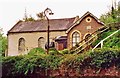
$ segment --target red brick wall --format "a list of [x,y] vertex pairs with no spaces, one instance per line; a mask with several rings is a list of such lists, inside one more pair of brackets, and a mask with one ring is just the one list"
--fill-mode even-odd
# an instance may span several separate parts
[[[86,34],[92,33],[98,29],[103,26],[103,25],[97,22],[97,20],[95,20],[92,16],[88,15],[90,16],[87,16],[84,18],[83,19],[80,23],[80,24],[77,25],[72,28],[68,33],[68,37],[67,44],[69,50],[72,46],[72,33],[77,30],[77,32],[78,30],[80,34],[81,32],[80,37],[81,41],[82,40]],[[89,17],[91,18],[91,22],[86,22],[86,18]],[[91,26],[91,29],[87,29],[87,26]]]

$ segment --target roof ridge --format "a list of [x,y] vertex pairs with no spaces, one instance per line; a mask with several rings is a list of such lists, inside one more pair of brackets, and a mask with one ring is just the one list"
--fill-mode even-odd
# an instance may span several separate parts
[[[8,31],[8,33],[13,32],[21,32],[32,31],[30,32],[35,31],[44,31],[42,30],[46,31],[47,21],[48,20],[37,20],[33,21],[24,21],[16,23],[11,30]],[[51,30],[55,30],[59,31],[60,30],[65,30],[63,31],[67,30],[68,26],[69,26],[74,22],[75,18],[76,17],[71,17],[73,18],[66,18],[54,19],[50,19],[51,23],[50,21],[51,29]],[[22,28],[20,28],[21,26],[22,24]]]
[[[73,17],[69,18],[61,18],[49,19],[50,21],[55,20],[66,20],[75,19],[77,17]],[[29,21],[21,21],[24,22],[35,22],[44,21],[48,21],[45,19],[41,19],[43,20],[39,20]]]
[[77,17],[73,17],[69,18],[61,18],[49,19],[50,20],[62,20],[71,19],[75,19]]

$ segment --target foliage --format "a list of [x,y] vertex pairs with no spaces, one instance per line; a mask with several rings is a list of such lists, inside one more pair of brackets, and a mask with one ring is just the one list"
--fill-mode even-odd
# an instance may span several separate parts
[[21,74],[27,75],[31,73],[37,72],[39,69],[39,71],[52,69],[52,70],[60,68],[68,69],[71,68],[76,69],[80,71],[84,70],[86,68],[101,68],[99,69],[104,68],[102,69],[108,68],[114,64],[119,70],[120,68],[120,49],[116,48],[117,49],[109,48],[104,48],[102,49],[97,49],[93,51],[95,52],[90,51],[79,54],[78,55],[74,54],[68,54],[60,55],[54,54],[56,55],[46,54],[41,54],[41,53],[38,55],[31,54],[22,56],[16,56],[4,57],[3,60],[3,64],[2,62],[3,66],[2,64],[4,70],[3,72],[3,76],[9,75],[7,76]]
[[90,58],[92,58],[91,63],[90,63],[92,67],[99,68],[107,68],[111,66],[111,64],[112,66],[114,61],[115,63],[115,59],[118,58],[119,53],[120,55],[120,50],[116,49],[111,49],[106,48],[102,49],[96,49],[95,52],[94,52],[90,54]]
[[111,10],[105,14],[102,14],[100,18],[100,20],[104,22],[106,25],[111,23],[120,22],[120,7],[117,8],[111,7]]
[[[119,48],[120,46],[120,30],[119,32],[115,34],[111,37],[104,41],[104,43],[103,47],[112,48],[116,48],[114,47]],[[103,33],[98,35],[98,39],[93,43],[92,42],[92,46],[95,46],[96,45],[102,40],[114,32],[116,31],[114,30],[108,30],[107,32],[103,32]]]
[[106,24],[107,26],[107,24],[116,22],[117,20],[112,18],[112,16],[108,11],[108,13],[101,15],[100,20]]
[[44,49],[42,48],[34,48],[33,50],[32,48],[28,54],[29,55],[36,55],[45,54],[46,53]]
[[60,66],[60,62],[62,59],[63,58],[59,55],[48,55],[44,58],[47,59],[45,61],[48,65],[48,66],[44,68],[48,69],[55,69],[59,67]]
[[115,48],[120,48],[120,30],[118,33],[108,39],[104,42],[104,46],[102,47]]
[[26,15],[23,19],[25,22],[30,21],[35,21],[35,19],[31,16],[27,17]]
[[[108,68],[113,65],[114,65],[120,70],[120,38],[120,32],[119,32],[104,42],[105,45],[103,49],[97,49],[93,51],[95,52],[90,51],[81,53],[82,54],[69,54],[68,50],[66,49],[59,52],[54,48],[50,48],[49,53],[50,54],[46,54],[44,50],[41,48],[35,48],[31,50],[28,54],[29,55],[19,56],[11,56],[2,58],[2,67],[4,71],[3,72],[3,76],[9,76],[21,75],[26,75],[31,74],[38,71],[47,70],[52,69],[50,70],[59,69],[63,69],[61,68],[68,69],[72,69],[70,68],[80,71],[78,72],[82,71],[87,68],[91,68],[96,69],[94,68],[100,69],[104,69]],[[98,39],[99,41],[105,38],[109,35],[115,31],[113,30],[108,30],[108,31],[101,34],[100,34]]]
[[95,46],[96,45],[102,40],[111,34],[113,31],[109,30],[106,32],[104,32],[101,34],[96,35],[98,36],[98,38],[94,43],[93,41],[92,46]]
[[76,68],[80,70],[87,68],[88,68],[90,67],[95,69],[96,68],[101,68],[105,69],[103,68],[108,68],[114,64],[115,62],[116,64],[116,65],[119,69],[120,67],[119,63],[120,61],[120,49],[116,48],[117,49],[108,48],[104,48],[102,49],[97,49],[93,52],[91,51],[82,53],[82,54],[75,55],[71,54],[68,54],[64,55],[62,59],[60,65],[61,63],[64,67],[65,65],[65,68],[72,68],[76,69]]
[[49,50],[49,54],[52,55],[59,55],[60,53],[55,49],[57,48],[50,48]]
[[58,51],[62,54],[68,54],[69,52],[69,50],[67,49],[63,49],[65,50]]
[[65,67],[68,67],[72,65],[72,61],[73,63],[74,61],[77,57],[77,55],[70,54],[66,54],[62,57],[62,61],[61,59],[60,64],[65,65],[67,66]]
[[50,68],[54,69],[58,67],[60,59],[60,56],[57,56],[53,55],[55,56],[51,55],[26,55],[22,56],[14,56],[6,57],[3,59],[2,68],[4,69],[3,74],[5,76],[9,76],[19,74],[24,74],[26,75],[30,73],[34,73],[36,70],[38,68],[42,70],[43,69],[50,69]]
[[1,31],[0,34],[0,54],[3,56],[5,56],[5,52],[7,49],[7,39],[4,35],[3,37],[3,33]]
[[45,18],[45,16],[43,12],[39,12],[41,13],[36,14],[39,20],[44,20]]
[[22,59],[24,58],[21,56],[17,57],[19,56],[11,56],[9,57],[4,57],[2,60],[2,72],[3,70],[2,74],[6,76],[9,76],[14,74],[15,72],[15,68],[16,62],[21,60]]

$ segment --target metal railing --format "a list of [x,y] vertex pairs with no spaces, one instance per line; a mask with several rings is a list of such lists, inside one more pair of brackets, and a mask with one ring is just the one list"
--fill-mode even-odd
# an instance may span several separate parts
[[[110,28],[115,28],[119,29],[119,30],[118,30],[104,39],[99,42],[92,50],[95,50],[93,49],[97,48],[97,46],[101,44],[101,48],[103,45],[103,41],[104,41],[110,37],[112,36],[119,31],[120,31],[120,24],[120,23],[114,23],[110,24],[106,26],[100,28],[91,34],[91,36],[89,36],[86,38],[80,41],[77,45],[77,46],[71,48],[70,52],[74,52],[75,54],[82,53],[80,52],[84,51],[85,48],[90,45],[96,40],[98,35],[101,34],[107,30],[112,29]],[[89,38],[88,39],[88,37],[89,37]]]
[[115,34],[120,31],[120,29],[114,32],[113,33],[102,40],[92,49],[93,52],[95,48],[96,49],[101,43],[101,49],[103,46],[103,42]]
[[109,29],[110,28],[105,26],[101,28],[91,34],[91,36],[89,36],[81,41],[77,44],[77,47],[72,47],[70,51],[72,52],[72,51],[76,53],[77,54],[82,52],[86,47],[90,45],[95,41],[98,34],[100,34],[105,31]]

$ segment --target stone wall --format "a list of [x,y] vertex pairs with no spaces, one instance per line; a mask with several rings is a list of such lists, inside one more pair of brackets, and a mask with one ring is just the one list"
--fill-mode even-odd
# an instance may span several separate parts
[[[44,40],[46,44],[47,40],[47,32],[32,32],[30,33],[9,33],[8,36],[8,54],[6,55],[11,56],[15,56],[20,54],[24,54],[28,53],[31,49],[38,47],[38,40],[41,36],[42,37],[46,40]],[[25,51],[23,53],[19,53],[18,50],[18,42],[20,38],[24,38],[25,40]],[[65,31],[54,31],[50,32],[50,41],[54,38],[58,36],[62,36],[60,35],[65,36],[68,34],[65,34]],[[43,49],[45,46],[42,46]]]
[[[92,69],[91,68],[82,70],[76,69],[71,69],[73,68],[69,69],[63,68],[51,70],[52,69],[46,69],[48,70],[42,69],[36,69],[36,71],[31,74],[30,73],[25,75],[23,74],[16,74],[16,76],[12,76],[12,75],[8,77],[15,78],[53,78],[51,77],[56,78],[70,78],[68,77],[72,78],[70,77],[79,78],[120,78],[120,71],[115,68],[117,67],[112,66],[114,67],[111,67],[107,69],[102,69],[98,70]],[[5,75],[1,75],[4,76],[1,78],[9,78],[5,76]]]

